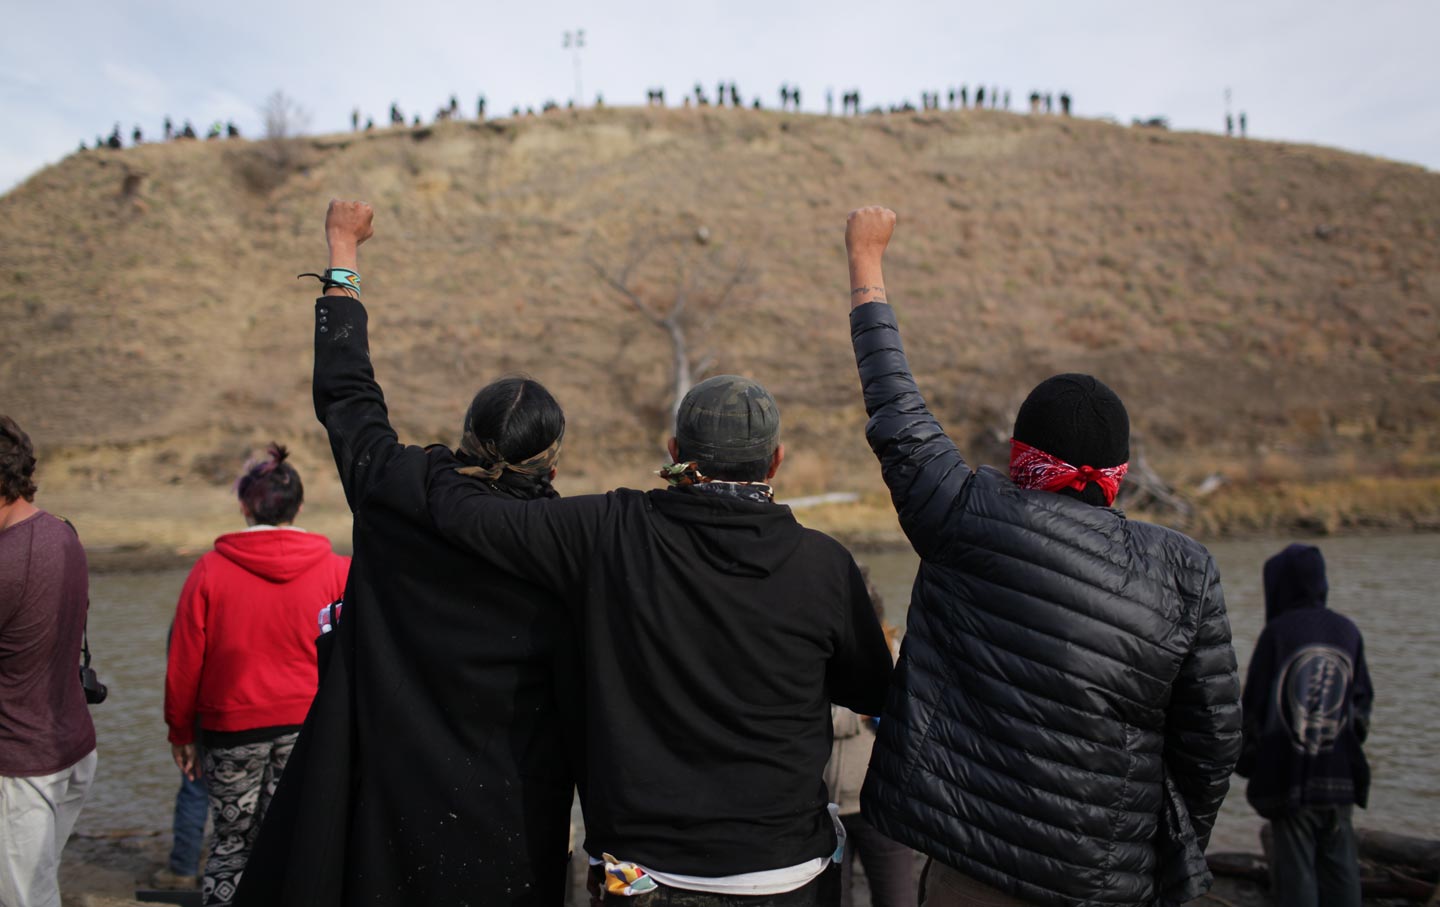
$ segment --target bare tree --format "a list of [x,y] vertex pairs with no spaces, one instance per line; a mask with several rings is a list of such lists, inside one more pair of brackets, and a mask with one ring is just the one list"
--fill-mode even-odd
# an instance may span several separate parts
[[711,243],[709,230],[702,226],[689,233],[639,231],[618,269],[608,267],[590,255],[585,261],[604,284],[646,321],[666,334],[672,349],[672,385],[669,412],[673,416],[685,394],[714,366],[714,355],[706,348],[710,328],[717,315],[736,301],[740,290],[750,279],[750,268],[745,255],[734,255]]
[[302,135],[308,130],[310,119],[309,114],[293,99],[280,90],[276,90],[266,100],[261,108],[264,125],[264,137],[269,140],[282,141]]
[[305,162],[305,150],[298,139],[309,127],[309,114],[294,100],[278,89],[270,95],[260,107],[264,131],[263,140],[236,153],[235,157],[240,175],[251,189],[260,195],[268,195],[285,182]]

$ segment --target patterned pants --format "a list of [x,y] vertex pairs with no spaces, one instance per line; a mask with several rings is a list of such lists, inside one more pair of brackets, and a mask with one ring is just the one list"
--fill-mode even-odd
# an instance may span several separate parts
[[232,901],[264,816],[298,736],[291,732],[265,742],[229,747],[206,747],[203,753],[203,771],[208,789],[214,825],[214,839],[203,877],[202,890],[205,905],[227,907]]

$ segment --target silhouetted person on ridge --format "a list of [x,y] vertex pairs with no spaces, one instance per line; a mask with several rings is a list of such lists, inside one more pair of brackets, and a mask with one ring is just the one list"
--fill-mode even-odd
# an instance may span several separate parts
[[227,121],[226,128],[226,133],[228,138],[240,138],[240,131],[233,121]]
[[716,105],[722,107],[726,106],[727,96],[728,93],[726,83],[722,82],[717,83]]
[[782,111],[788,109],[790,98],[790,90],[787,83],[782,83],[780,90],[780,108]]
[[458,118],[459,110],[458,99],[456,95],[452,94],[449,105],[449,113],[451,117]]
[[132,135],[132,145],[138,145],[143,143],[143,134],[140,126],[136,125],[133,130]]
[[82,139],[79,143],[78,152],[84,152],[88,150],[85,141]]
[[165,116],[163,124],[163,130],[165,139],[168,141],[175,138],[172,120],[169,116]]
[[390,121],[392,125],[399,126],[403,126],[405,121],[403,115],[398,107],[398,103],[392,102],[390,109]]
[[792,88],[792,96],[795,112],[800,112],[801,108],[801,95],[799,86]]
[[732,105],[738,108],[744,106],[736,83],[732,82],[730,84],[730,93]]
[[1044,96],[1045,112],[1048,114],[1053,113],[1053,97],[1051,93],[1047,92]]
[[1040,111],[1040,105],[1041,99],[1038,91],[1032,91],[1029,96],[1029,112],[1032,114],[1038,114]]
[[477,118],[482,121],[485,119],[486,101],[485,95],[481,94],[478,98],[477,103]]
[[111,135],[107,141],[107,146],[112,149],[120,149],[122,146],[122,141],[120,137],[120,125],[116,123]]
[[364,127],[365,131],[370,131],[374,129],[374,122],[373,118],[367,118]]
[[1011,106],[1011,93],[1009,89],[1006,89],[1004,93],[1004,100],[1003,105],[1004,109],[1009,110]]
[[1247,134],[1247,119],[1245,111],[1241,111],[1239,115],[1239,133],[1241,138],[1246,138]]
[[975,97],[975,106],[982,109],[985,105],[985,89],[983,85],[976,88]]
[[960,109],[964,109],[968,108],[968,85],[962,85],[959,90],[959,103]]
[[1065,116],[1069,116],[1071,112],[1071,96],[1066,92],[1061,92],[1060,99],[1061,113]]
[[411,124],[413,128],[418,128],[422,125],[422,121],[420,115],[416,114],[414,116]]
[[1234,132],[1234,120],[1232,115],[1227,112],[1225,119],[1226,136],[1233,136]]
[[359,131],[361,114],[358,108],[353,108],[351,116],[352,131]]

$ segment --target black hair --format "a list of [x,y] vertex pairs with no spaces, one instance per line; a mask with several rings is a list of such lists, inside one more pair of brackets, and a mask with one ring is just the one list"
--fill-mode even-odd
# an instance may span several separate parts
[[36,466],[36,460],[31,440],[15,421],[8,416],[0,415],[0,495],[8,505],[20,499],[32,502],[37,489],[33,476]]
[[273,442],[268,446],[267,459],[250,464],[236,483],[236,495],[257,523],[268,525],[288,524],[294,520],[303,502],[303,485],[297,471],[287,462],[288,452],[283,445]]
[[[564,436],[565,426],[564,411],[551,393],[539,382],[521,374],[499,378],[476,393],[467,411],[463,431],[493,449],[505,463],[519,464],[544,452]],[[548,470],[538,475],[528,475],[506,470],[490,485],[521,498],[557,497]],[[485,468],[495,464],[480,462]]]
[[[1015,421],[1013,438],[1076,466],[1089,466],[1099,469],[1117,466],[1129,461],[1129,420],[1125,406],[1114,391],[1093,376],[1076,373],[1066,373],[1049,378],[1035,387],[1022,405]],[[1098,484],[1091,482],[1082,490],[1062,489],[1058,492],[1096,506],[1106,506],[1104,494]]]

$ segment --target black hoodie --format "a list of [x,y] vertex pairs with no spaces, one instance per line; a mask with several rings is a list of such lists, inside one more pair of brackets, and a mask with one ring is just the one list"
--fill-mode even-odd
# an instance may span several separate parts
[[1352,804],[1366,806],[1370,773],[1361,747],[1367,732],[1373,693],[1364,658],[1362,635],[1351,620],[1326,608],[1327,585],[1323,555],[1315,546],[1292,544],[1264,564],[1266,623],[1251,661],[1243,696],[1244,748],[1237,772],[1250,779],[1246,798],[1261,815],[1270,819],[1306,806]]
[[787,507],[683,488],[645,492],[625,490],[558,501],[514,502],[480,494],[444,460],[435,459],[430,474],[430,508],[438,529],[453,541],[563,596],[583,631],[586,761],[580,777],[589,855],[608,853],[662,872],[715,877],[793,866],[832,853],[835,843],[822,776],[831,743],[830,702],[873,715],[883,706],[892,661],[856,563],[838,542],[798,524]]

